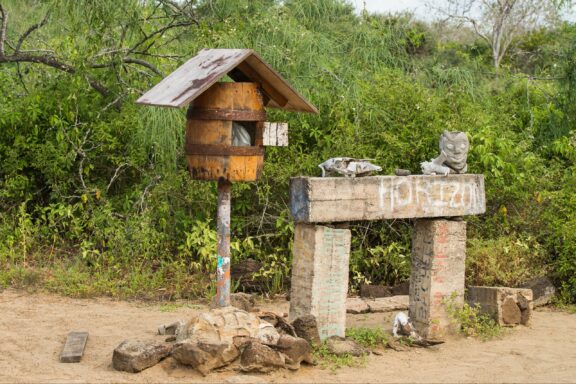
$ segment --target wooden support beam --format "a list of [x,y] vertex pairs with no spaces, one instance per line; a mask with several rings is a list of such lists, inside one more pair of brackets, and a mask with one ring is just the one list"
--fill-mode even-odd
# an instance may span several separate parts
[[403,218],[425,218],[458,216],[482,214],[486,209],[484,183],[484,176],[471,174],[441,176],[434,175],[394,176],[381,176],[354,178],[334,177],[297,177],[290,180],[290,208],[295,222],[308,223],[353,221],[360,220],[373,220]]
[[231,202],[231,182],[220,178],[217,185],[218,194],[217,203],[217,247],[218,251],[217,268],[217,276],[216,289],[217,303],[219,307],[225,307],[230,305],[230,291],[231,287],[230,270],[230,224]]

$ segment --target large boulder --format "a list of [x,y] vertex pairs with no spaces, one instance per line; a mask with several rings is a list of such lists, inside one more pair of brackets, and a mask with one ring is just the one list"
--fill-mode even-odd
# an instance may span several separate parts
[[292,326],[297,336],[306,340],[308,343],[318,345],[321,343],[316,318],[314,315],[309,314],[297,318],[292,322]]
[[556,293],[556,289],[550,279],[546,277],[538,277],[525,282],[519,288],[524,288],[531,289],[533,293],[533,307],[537,307],[545,305],[550,303],[554,297]]
[[521,315],[521,311],[517,302],[513,297],[506,297],[503,301],[501,305],[501,316],[502,320],[505,325],[515,325],[520,324],[522,316]]
[[172,345],[168,343],[155,341],[125,340],[113,351],[112,361],[114,369],[134,373],[139,372],[156,364],[169,355],[172,349]]
[[305,339],[288,335],[281,335],[281,336],[277,343],[273,348],[281,352],[285,357],[286,366],[290,369],[299,369],[301,361],[311,364],[315,364],[314,363],[311,353],[311,346]]
[[245,372],[253,372],[266,373],[276,369],[285,367],[285,356],[271,348],[256,341],[250,341],[244,348],[240,357],[240,362],[241,370]]
[[227,365],[234,361],[240,354],[239,350],[234,345],[225,342],[215,343],[196,342],[191,340],[186,340],[176,344],[172,352],[172,356],[181,364],[188,365],[198,370],[202,375],[206,375],[214,369],[222,367]]

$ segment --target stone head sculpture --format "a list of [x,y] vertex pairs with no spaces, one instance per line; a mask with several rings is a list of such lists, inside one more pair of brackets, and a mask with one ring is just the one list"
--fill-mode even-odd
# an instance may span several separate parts
[[450,173],[465,173],[467,169],[467,156],[469,148],[469,142],[465,132],[450,132],[445,130],[441,136],[440,141],[440,146],[441,154],[444,154],[445,158],[444,165],[448,167],[455,172]]
[[440,137],[440,156],[429,162],[422,162],[421,165],[423,174],[442,174],[446,175],[450,173],[461,174],[467,172],[467,156],[469,148],[469,142],[465,133],[460,131],[452,132],[445,130]]

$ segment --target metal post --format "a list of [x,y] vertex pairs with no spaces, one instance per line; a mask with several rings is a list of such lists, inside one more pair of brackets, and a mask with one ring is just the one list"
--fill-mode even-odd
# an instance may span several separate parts
[[217,302],[219,307],[225,307],[230,305],[230,223],[231,201],[231,182],[222,178],[218,179],[217,221],[217,235],[218,249],[217,272]]

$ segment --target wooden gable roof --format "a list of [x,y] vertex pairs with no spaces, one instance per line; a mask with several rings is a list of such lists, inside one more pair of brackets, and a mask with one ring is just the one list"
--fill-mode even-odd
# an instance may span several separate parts
[[290,84],[251,49],[204,49],[195,56],[182,65],[139,98],[136,102],[141,104],[171,107],[181,107],[187,105],[211,86],[226,75],[236,81],[243,82],[255,82],[260,84],[265,97],[265,106],[292,111],[318,113],[317,108],[301,96]]

